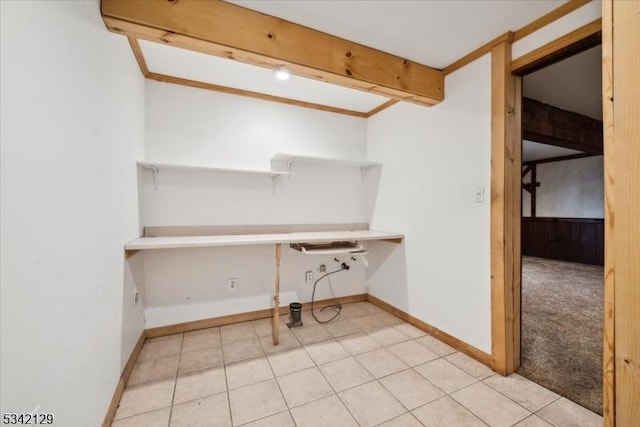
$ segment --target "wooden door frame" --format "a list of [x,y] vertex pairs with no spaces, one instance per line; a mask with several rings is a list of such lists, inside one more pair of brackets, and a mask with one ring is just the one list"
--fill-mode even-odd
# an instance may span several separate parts
[[[602,20],[596,20],[513,61],[511,57],[511,43],[508,39],[491,50],[491,82],[492,87],[491,116],[491,293],[492,370],[504,375],[510,375],[520,366],[520,314],[521,292],[521,163],[521,133],[522,75],[547,66],[600,44],[602,31]],[[612,382],[605,381],[605,395],[613,402]],[[605,330],[612,326],[605,316]],[[613,356],[605,350],[605,367],[607,358]],[[612,305],[606,312],[612,315]]]
[[510,375],[519,366],[520,344],[520,260],[521,164],[521,92],[521,78],[511,73],[511,41],[505,41],[491,49],[491,221],[490,227],[491,241],[491,332],[492,341],[491,350],[492,369],[503,375]]
[[640,264],[637,259],[640,248],[640,195],[640,127],[637,121],[640,111],[640,50],[637,42],[640,38],[640,0],[624,1],[604,0],[602,5],[603,75],[604,166],[605,182],[605,277],[604,366],[603,375],[604,383],[603,410],[605,427],[637,425],[640,415],[640,319]]

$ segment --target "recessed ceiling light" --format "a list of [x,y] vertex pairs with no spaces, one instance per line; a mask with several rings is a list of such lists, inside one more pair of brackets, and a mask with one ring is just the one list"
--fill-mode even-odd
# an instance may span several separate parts
[[291,75],[290,71],[283,67],[280,67],[273,71],[275,75],[278,80],[285,81],[290,79]]

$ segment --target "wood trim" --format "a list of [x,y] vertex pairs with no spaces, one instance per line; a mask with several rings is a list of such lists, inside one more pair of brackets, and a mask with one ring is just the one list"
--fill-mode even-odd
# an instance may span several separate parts
[[186,322],[147,329],[146,333],[149,338],[152,338],[180,333],[237,323],[267,318],[271,317],[273,313],[273,309],[264,309],[255,311],[241,313]]
[[[341,297],[316,301],[314,302],[314,306],[317,307],[326,303],[333,303],[348,304],[358,302],[363,302],[367,300],[367,294],[357,294],[355,295]],[[311,310],[311,302],[306,302],[302,304],[302,310],[307,311]],[[282,314],[288,314],[289,310],[288,306],[280,309]]]
[[604,182],[605,204],[604,232],[605,236],[604,255],[605,260],[604,271],[604,323],[603,346],[603,422],[605,427],[615,427],[615,316],[615,268],[614,256],[615,252],[614,215],[613,209],[615,202],[614,172],[616,167],[614,145],[613,65],[613,0],[602,0],[602,24],[603,86],[602,90],[603,106],[604,141],[603,145],[604,159]]
[[503,375],[511,374],[517,367],[517,357],[514,352],[516,348],[515,341],[519,339],[519,334],[514,329],[519,325],[515,319],[518,308],[514,306],[517,300],[514,294],[518,283],[520,251],[519,242],[516,233],[519,229],[521,185],[520,143],[519,118],[519,107],[516,102],[516,94],[520,92],[518,79],[510,73],[511,53],[511,44],[503,43],[491,49],[491,85],[492,89],[491,110],[491,228],[491,300],[492,322],[492,368]]
[[334,36],[227,2],[217,1],[182,0],[178,1],[116,0],[101,0],[102,17],[108,29],[113,32],[218,56],[272,69],[284,65],[297,75],[328,82],[427,106],[436,104],[444,100],[444,76],[442,71]]
[[403,240],[402,238],[393,238],[389,239],[382,239],[382,241],[388,242],[396,244],[401,244]]
[[521,163],[525,166],[547,163],[563,161],[585,158],[589,157],[602,156],[602,154],[596,153],[581,153],[577,154],[563,156],[560,156],[551,158],[535,160],[528,161]]
[[612,126],[607,153],[614,161],[605,163],[606,185],[608,189],[605,205],[606,221],[613,238],[610,244],[610,258],[605,269],[607,278],[613,276],[614,298],[614,320],[615,418],[615,426],[637,426],[640,419],[640,266],[638,255],[640,251],[640,129],[640,45],[640,0],[613,1],[612,54],[612,93],[607,93],[607,104],[612,98],[613,107],[606,127]]
[[526,221],[527,220],[532,220],[546,222],[568,222],[575,223],[602,224],[605,219],[599,218],[571,218],[549,217],[525,217],[521,218]]
[[514,33],[510,32],[506,32],[481,46],[443,69],[443,72],[445,76],[459,69],[481,57],[491,52],[491,51],[495,46],[505,42],[511,43],[513,39]]
[[303,101],[256,92],[197,81],[151,72],[148,67],[142,50],[136,38],[128,35],[129,42],[142,74],[145,78],[161,82],[170,83],[235,95],[244,96],[267,101],[275,102],[328,112],[331,112],[356,117],[367,118],[393,105],[399,101],[395,99],[391,99],[368,112],[362,112],[335,107]]
[[[505,214],[512,215],[512,256],[513,269],[512,273],[513,289],[513,300],[511,304],[513,311],[513,334],[511,338],[513,345],[513,355],[512,355],[514,370],[519,368],[521,360],[521,299],[522,265],[521,259],[522,251],[522,235],[521,228],[522,202],[521,179],[519,172],[522,167],[522,142],[521,129],[523,108],[522,103],[522,78],[511,75],[507,79],[513,80],[514,88],[513,100],[514,108],[514,114],[507,116],[507,144],[511,150],[511,207],[512,211]],[[536,173],[534,168],[533,178],[534,204],[535,202],[535,193]],[[509,185],[508,180],[504,185]]]
[[[145,332],[147,337],[151,338],[175,334],[213,327],[248,321],[263,319],[272,317],[273,313],[273,309],[264,309],[255,311],[235,314],[187,322],[148,329]],[[343,304],[366,301],[366,294],[358,294],[338,298],[315,301],[314,304],[319,305],[336,302]],[[285,315],[289,313],[289,307],[288,306],[280,306],[279,311],[280,315]],[[302,304],[302,310],[307,311],[311,309],[310,301]]]
[[125,250],[125,259],[128,259],[132,257],[140,251],[138,250]]
[[367,294],[366,300],[423,331],[428,333],[443,342],[462,352],[484,364],[491,367],[491,356],[483,351],[423,321],[370,294]]
[[399,102],[399,100],[395,99],[391,99],[366,113],[365,117],[368,118],[380,112],[381,111],[386,109]]
[[590,0],[569,0],[568,2],[514,32],[507,32],[488,42],[447,66],[442,70],[445,76],[459,69],[490,52],[497,45],[504,42],[511,43],[521,39],[547,25],[557,20],[592,1]]
[[136,361],[144,344],[146,336],[144,330],[140,336],[128,360],[122,373],[113,395],[101,427],[110,427],[112,424],[120,402],[123,393]]
[[141,48],[136,38],[129,36],[128,39],[130,45],[140,69],[143,76],[146,78],[149,74],[149,70]]
[[512,61],[511,66],[511,70],[514,74],[521,75],[530,73],[600,44],[601,40],[601,19],[596,20],[534,50]]
[[306,108],[346,115],[363,118],[367,118],[367,113],[355,111],[329,106],[302,101],[287,98],[234,88],[202,82],[161,74],[153,72],[149,72],[147,78],[156,81],[175,84],[229,94],[243,96],[261,100],[274,102]]
[[278,242],[275,246],[275,279],[274,304],[272,318],[272,333],[273,345],[279,345],[279,337],[280,295],[280,277],[281,255],[281,249],[282,245]]
[[592,0],[570,0],[564,4],[523,27],[514,32],[513,43],[525,37],[547,25],[548,25],[557,20],[589,3]]

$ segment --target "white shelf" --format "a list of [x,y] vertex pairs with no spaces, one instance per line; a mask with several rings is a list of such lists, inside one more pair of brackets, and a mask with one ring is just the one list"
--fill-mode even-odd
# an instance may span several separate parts
[[145,161],[137,162],[138,166],[155,171],[169,170],[170,171],[199,172],[224,173],[225,174],[244,174],[263,175],[273,177],[286,176],[289,172],[281,171],[259,170],[236,169],[207,167],[205,166],[199,166],[175,164]]
[[361,161],[357,161],[338,159],[305,156],[283,153],[277,153],[271,157],[272,161],[286,162],[288,166],[296,162],[320,165],[346,167],[361,168],[368,168],[382,165],[382,163]]
[[366,230],[354,230],[352,231],[293,232],[289,233],[240,235],[185,236],[171,237],[144,237],[128,242],[125,246],[125,251],[161,249],[171,249],[204,247],[227,246],[272,244],[283,243],[327,243],[339,241],[353,241],[384,240],[399,243],[405,238],[403,234],[382,231]]

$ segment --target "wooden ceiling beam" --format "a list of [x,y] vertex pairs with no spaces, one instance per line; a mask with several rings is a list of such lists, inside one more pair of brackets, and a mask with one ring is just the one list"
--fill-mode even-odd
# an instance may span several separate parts
[[593,154],[602,154],[603,148],[603,122],[580,114],[561,109],[523,96],[522,117],[522,135],[523,139],[585,152]]
[[441,102],[444,98],[444,75],[442,71],[337,37],[271,16],[218,0],[102,0],[101,7],[104,22],[110,31],[128,36],[161,43],[273,69],[283,65],[297,75],[357,89],[392,98],[429,106]]
[[144,76],[148,79],[164,83],[169,83],[228,94],[241,96],[300,107],[341,114],[351,116],[363,118],[367,118],[369,113],[357,111],[299,100],[262,93],[203,82],[177,77],[167,75],[150,71]]

